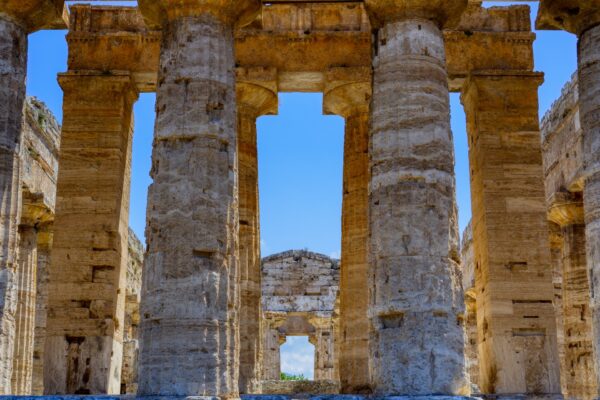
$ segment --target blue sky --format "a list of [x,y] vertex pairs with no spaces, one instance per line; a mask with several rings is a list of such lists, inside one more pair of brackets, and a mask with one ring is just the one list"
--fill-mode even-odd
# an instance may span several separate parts
[[[339,117],[322,115],[322,94],[292,94],[280,94],[280,115],[259,118],[258,131],[261,216],[261,247],[264,256],[286,250],[304,248],[336,257],[340,256],[342,172],[344,120]],[[28,94],[36,96],[47,104],[61,121],[62,93],[56,81],[57,73],[66,71],[67,50],[64,31],[45,31],[30,35]],[[133,152],[130,224],[139,237],[143,239],[144,233],[147,189],[150,183],[151,146],[153,133],[155,95],[143,93],[135,106],[135,126]],[[545,83],[540,89],[540,111],[541,117],[560,94],[562,88],[576,69],[576,38],[567,32],[539,32],[535,44],[536,70],[546,73]],[[470,201],[468,155],[465,118],[458,94],[451,94],[452,127],[455,139],[456,157],[457,194],[461,233],[470,218]],[[281,361],[286,371],[312,376],[312,347],[305,338],[289,338],[281,354],[292,354]],[[506,6],[512,2],[484,2],[485,6]],[[537,14],[537,3],[529,1],[533,16]]]

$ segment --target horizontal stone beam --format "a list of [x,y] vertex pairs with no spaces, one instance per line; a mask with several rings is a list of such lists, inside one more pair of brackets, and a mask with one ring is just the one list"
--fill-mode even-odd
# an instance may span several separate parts
[[[339,67],[371,67],[372,31],[362,4],[352,3],[334,4],[330,3],[273,4],[263,7],[261,18],[235,33],[237,65],[245,68],[266,67],[278,69],[279,91],[317,92],[324,90],[325,74],[329,69]],[[137,8],[76,5],[71,8],[71,29],[67,37],[69,45],[69,71],[92,70],[110,73],[124,71],[131,72],[140,92],[153,92],[156,87],[161,32],[147,28]],[[535,36],[531,31],[529,7],[517,6],[487,9],[474,5],[468,9],[457,29],[444,32],[451,90],[457,91],[470,73],[477,70],[515,70],[532,71],[534,67],[532,46]]]

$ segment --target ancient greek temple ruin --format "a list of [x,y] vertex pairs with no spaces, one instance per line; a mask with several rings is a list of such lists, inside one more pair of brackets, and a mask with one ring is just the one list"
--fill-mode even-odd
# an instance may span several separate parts
[[[534,34],[528,5],[485,8],[479,0],[140,0],[133,6],[81,4],[68,7],[63,0],[0,0],[0,395],[97,396],[128,394],[157,398],[260,399],[260,395],[279,394],[279,347],[287,336],[307,335],[315,346],[315,381],[310,394],[557,399],[596,399],[600,392],[600,0],[539,0],[538,30],[564,30],[578,36],[578,70],[548,114],[540,119],[538,89],[545,77],[534,68]],[[308,252],[292,251],[261,259],[256,118],[277,113],[280,92],[323,92],[323,113],[345,118],[341,261]],[[57,77],[64,96],[62,127],[39,100],[26,97],[28,34],[49,29],[67,29],[68,67]],[[134,105],[141,93],[156,92],[156,116],[144,246],[128,230]],[[462,236],[458,233],[453,135],[450,128],[449,93],[459,92],[467,119],[473,223]]]

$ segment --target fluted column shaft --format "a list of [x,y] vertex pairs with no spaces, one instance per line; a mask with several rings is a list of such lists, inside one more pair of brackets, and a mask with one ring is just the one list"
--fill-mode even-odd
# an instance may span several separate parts
[[[141,338],[139,368],[139,395],[197,395],[235,397],[238,393],[239,347],[238,178],[236,107],[233,42],[233,22],[218,18],[213,12],[190,12],[167,4],[165,10],[178,14],[164,22],[157,96],[157,115],[153,153],[152,184],[149,191],[146,235],[148,243],[143,280],[141,311]],[[209,0],[210,11],[227,8]],[[146,1],[149,7],[163,2]]]
[[263,363],[262,380],[279,380],[281,371],[281,354],[280,349],[282,344],[286,342],[285,337],[281,336],[277,328],[267,322],[265,323],[264,332]]
[[[580,34],[578,47],[579,61],[579,103],[582,127],[584,132],[583,138],[584,156],[584,166],[587,175],[584,182],[583,199],[584,204],[587,258],[587,266],[589,273],[591,289],[591,309],[593,321],[593,340],[595,355],[596,371],[600,371],[600,311],[600,24],[586,30]],[[600,374],[596,374],[598,380],[596,387],[600,386]]]
[[[369,315],[371,323],[370,364],[374,391],[379,394],[400,394],[413,395],[439,393],[448,394],[464,393],[467,389],[465,371],[463,329],[457,322],[464,311],[464,307],[459,268],[458,237],[455,204],[454,154],[449,111],[449,97],[443,35],[439,25],[429,20],[407,16],[386,22],[378,33],[377,53],[374,60],[373,97],[371,115],[370,166],[371,170],[370,191],[370,302]],[[435,8],[446,9],[441,4],[423,7],[435,13]]]
[[473,223],[473,245],[476,268],[475,280],[480,370],[479,384],[482,393],[542,393],[553,394],[560,393],[560,373],[553,302],[554,293],[543,175],[541,145],[539,129],[537,89],[542,81],[542,74],[528,73],[506,75],[482,72],[471,76],[463,88],[462,101],[465,107],[469,145]]
[[[541,0],[537,24],[538,29],[562,29],[578,35],[578,61],[579,107],[583,137],[583,162],[584,178],[583,201],[585,217],[587,265],[590,286],[593,340],[595,355],[596,371],[600,371],[600,300],[600,0]],[[596,386],[600,388],[600,373],[596,373],[598,381]]]
[[370,174],[369,169],[369,107],[372,93],[370,71],[340,68],[331,70],[327,75],[328,84],[324,94],[324,111],[328,114],[336,114],[345,118],[342,220],[342,237],[340,283],[340,310],[337,353],[335,358],[338,362],[340,384],[342,393],[365,393],[370,391],[369,350],[369,322],[367,314],[369,303],[368,268],[368,239],[369,227],[368,218],[369,198],[368,191]]
[[37,263],[36,298],[35,331],[34,335],[32,391],[32,395],[44,395],[44,351],[46,336],[47,312],[48,304],[49,276],[51,264],[52,234],[52,222],[38,227],[37,250],[38,265]]
[[44,353],[44,394],[120,394],[120,384],[126,284],[132,136],[133,132],[133,104],[138,96],[130,75],[74,72],[60,75],[59,81],[64,92],[62,133],[53,244],[48,291],[48,312],[46,338]]
[[563,375],[566,380],[567,395],[573,398],[590,399],[597,398],[598,392],[595,370],[591,322],[591,316],[589,292],[590,288],[587,274],[585,229],[585,225],[568,225],[563,228],[563,297],[563,308],[565,359],[565,365],[567,369]]
[[263,339],[261,325],[262,316],[261,297],[261,273],[258,171],[257,136],[256,121],[259,116],[266,114],[273,114],[277,112],[277,93],[265,87],[247,81],[247,75],[240,71],[237,86],[238,118],[239,210],[240,222],[239,235],[240,286],[241,297],[239,329],[240,333],[240,366],[239,387],[240,393],[258,393],[261,377]]
[[17,297],[15,350],[14,348],[12,383],[12,394],[19,395],[26,395],[31,393],[33,364],[33,353],[35,317],[36,283],[37,259],[37,231],[33,225],[20,225],[19,230],[19,247],[17,281]]
[[15,334],[15,315],[17,303],[17,279],[18,229],[21,210],[21,193],[19,157],[19,149],[21,138],[22,111],[25,99],[25,87],[27,60],[27,32],[25,28],[4,16],[0,16],[0,200],[0,278],[0,394],[10,394],[13,365],[13,357]]

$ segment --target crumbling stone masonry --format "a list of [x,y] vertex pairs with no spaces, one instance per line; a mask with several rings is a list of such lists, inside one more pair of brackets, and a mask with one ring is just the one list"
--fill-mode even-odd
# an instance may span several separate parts
[[262,309],[265,317],[263,321],[264,343],[263,373],[265,381],[280,380],[280,347],[286,340],[286,336],[308,336],[310,343],[315,346],[314,380],[339,381],[339,375],[336,367],[335,340],[338,328],[339,311],[336,307],[340,283],[340,263],[326,256],[306,251],[289,251],[264,258],[262,262]]
[[139,351],[140,300],[141,294],[143,261],[144,247],[134,233],[130,228],[128,236],[128,253],[126,287],[125,318],[124,338],[123,347],[123,358],[121,378],[121,393],[126,394],[135,394],[137,391],[137,371]]
[[543,119],[541,123],[545,172],[546,198],[548,209],[548,217],[551,222],[558,253],[556,257],[561,277],[561,292],[562,309],[556,309],[563,331],[562,338],[563,370],[562,375],[565,395],[575,398],[587,399],[598,398],[598,382],[595,369],[590,301],[590,282],[588,278],[586,248],[586,230],[582,190],[584,184],[583,165],[583,133],[580,118],[579,91],[577,76],[572,79],[563,90],[563,93]]
[[[68,16],[62,0],[1,0],[0,9],[0,393],[36,391],[48,394],[110,394],[136,390],[141,395],[219,396],[226,399],[261,390],[260,382],[278,370],[273,350],[283,341],[280,329],[314,329],[320,377],[339,379],[343,392],[391,395],[469,395],[467,365],[482,394],[553,396],[562,391],[592,398],[598,386],[600,327],[600,0],[540,0],[539,29],[565,29],[579,36],[579,117],[581,134],[570,128],[572,114],[547,119],[541,148],[537,90],[544,77],[534,71],[530,9],[526,6],[484,8],[479,0],[423,0],[305,1],[217,0],[191,1],[139,0],[137,7],[72,6]],[[327,318],[261,314],[255,118],[276,112],[279,92],[323,92],[325,112],[346,118],[339,323]],[[37,194],[23,191],[22,134],[28,32],[68,26],[68,70],[58,77],[64,93],[64,110],[53,230],[41,223]],[[133,287],[127,302],[129,188],[133,105],[140,92],[157,92],[157,114],[146,228],[147,246],[139,315],[140,345],[137,381],[131,371],[137,321]],[[472,195],[472,245],[461,273],[456,216],[453,141],[449,125],[448,92],[460,92],[467,116]],[[566,156],[561,144],[577,150],[577,157]],[[474,348],[475,331],[479,373],[475,373]]]

